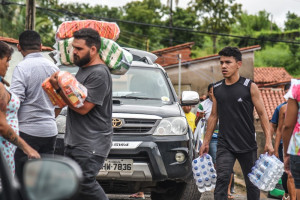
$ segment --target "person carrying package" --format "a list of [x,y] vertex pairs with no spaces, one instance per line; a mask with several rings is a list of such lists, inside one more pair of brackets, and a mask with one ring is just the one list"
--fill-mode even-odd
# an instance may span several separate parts
[[106,200],[108,199],[102,188],[96,180],[96,176],[103,165],[112,145],[112,81],[110,72],[108,68],[101,59],[98,53],[101,43],[100,37],[95,29],[85,28],[74,33],[73,49],[74,59],[74,63],[79,66],[79,70],[76,75],[77,81],[87,88],[88,93],[85,100],[80,108],[74,107],[63,92],[58,83],[58,73],[54,73],[50,79],[51,84],[64,100],[68,106],[65,139],[65,155],[76,161],[82,168],[84,178],[77,199],[94,200]]
[[[58,133],[56,124],[55,117],[60,111],[60,109],[55,110],[55,108],[41,87],[42,82],[53,73],[59,70],[57,66],[41,54],[42,47],[40,35],[36,31],[26,30],[19,35],[19,43],[17,46],[18,50],[20,51],[24,58],[20,63],[18,63],[13,72],[12,80],[10,90],[20,98],[20,108],[18,113],[20,136],[31,146],[40,153],[53,154],[54,152],[56,137]],[[27,159],[27,155],[18,147],[15,154],[16,170],[16,174],[21,181],[22,182],[23,167],[24,163]]]
[[257,159],[257,147],[254,124],[253,111],[255,107],[259,116],[264,133],[265,133],[266,141],[264,150],[271,155],[274,154],[267,116],[257,85],[250,80],[240,76],[239,69],[242,65],[242,55],[238,48],[234,47],[225,47],[219,52],[220,58],[220,66],[224,79],[214,84],[212,101],[213,101],[211,114],[209,118],[204,140],[199,152],[200,157],[209,151],[209,144],[219,118],[219,128],[217,150],[216,162],[217,180],[214,195],[215,200],[222,200],[227,199],[228,186],[235,161],[238,159],[242,169],[246,183],[247,195],[247,199],[252,200],[258,200],[260,197],[260,192],[258,188],[252,184],[247,175],[251,170]]

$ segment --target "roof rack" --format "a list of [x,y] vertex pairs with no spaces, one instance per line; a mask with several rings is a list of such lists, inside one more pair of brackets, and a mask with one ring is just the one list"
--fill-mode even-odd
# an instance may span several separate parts
[[145,56],[141,58],[137,61],[140,61],[146,63],[150,65],[153,65],[153,63],[151,59],[147,56]]
[[126,50],[130,52],[133,56],[133,60],[138,61],[142,61],[143,57],[148,57],[152,62],[150,63],[154,63],[158,57],[154,54],[150,52],[145,51],[137,49],[125,47],[122,47]]

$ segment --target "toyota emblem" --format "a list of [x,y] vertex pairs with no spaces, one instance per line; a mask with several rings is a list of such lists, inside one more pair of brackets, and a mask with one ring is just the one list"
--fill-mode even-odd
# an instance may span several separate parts
[[112,119],[112,127],[115,128],[120,128],[122,125],[122,120],[121,119],[113,118]]

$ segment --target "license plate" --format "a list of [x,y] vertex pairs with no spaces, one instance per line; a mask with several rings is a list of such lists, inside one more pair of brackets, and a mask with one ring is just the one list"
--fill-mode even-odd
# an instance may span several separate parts
[[106,159],[105,164],[104,162],[103,168],[99,171],[108,172],[132,172],[133,160],[131,159]]

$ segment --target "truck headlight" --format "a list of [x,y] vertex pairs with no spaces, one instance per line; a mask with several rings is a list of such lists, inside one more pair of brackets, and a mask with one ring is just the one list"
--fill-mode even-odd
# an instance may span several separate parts
[[183,135],[187,133],[188,127],[186,119],[183,117],[172,117],[170,118],[166,118],[162,119],[160,123],[157,127],[153,135]]

